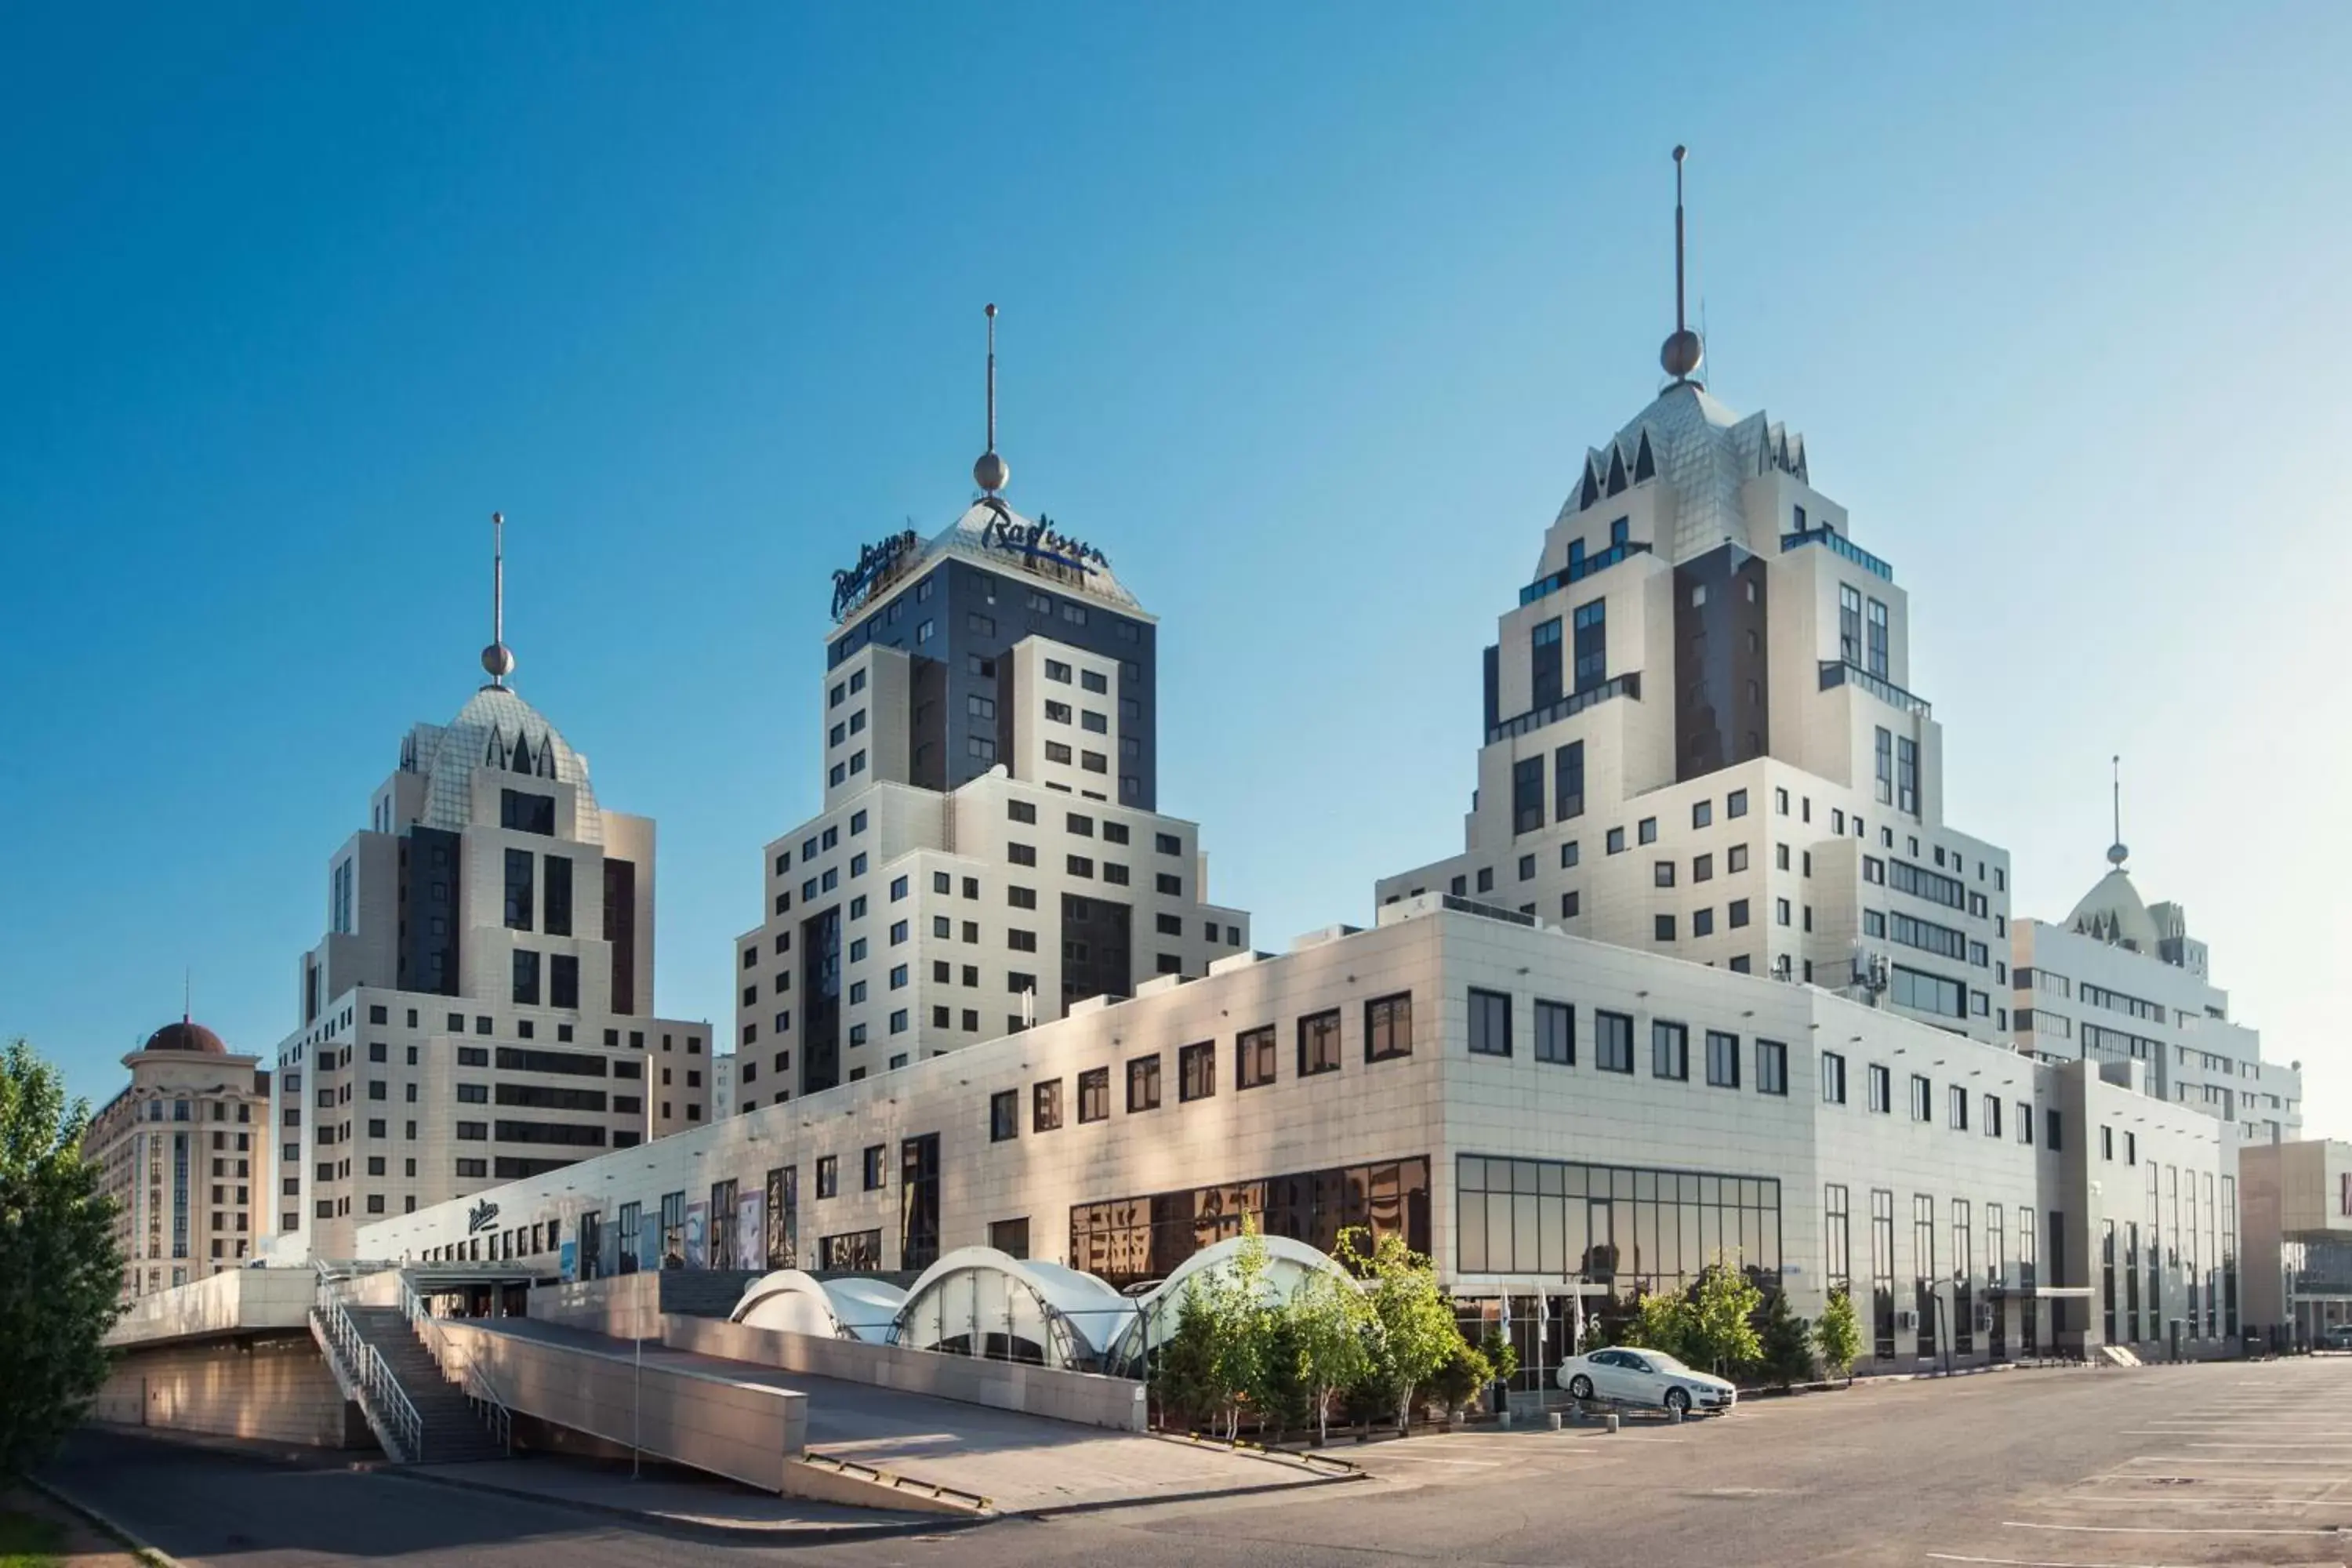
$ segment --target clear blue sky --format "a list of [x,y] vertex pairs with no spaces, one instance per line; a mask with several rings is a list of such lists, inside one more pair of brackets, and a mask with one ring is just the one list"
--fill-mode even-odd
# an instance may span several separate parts
[[980,434],[980,304],[1000,301],[1011,498],[1101,544],[1163,621],[1162,805],[1204,823],[1215,895],[1255,910],[1262,945],[1369,910],[1371,879],[1455,847],[1475,745],[1479,659],[1582,455],[1648,399],[1669,310],[1667,149],[1687,141],[1715,391],[1806,433],[1813,476],[1913,593],[1915,682],[1946,722],[1952,820],[2014,851],[2019,910],[2057,917],[2103,868],[2108,753],[2127,758],[2126,833],[2145,894],[2181,900],[2270,1054],[2304,1059],[2320,1126],[2352,1134],[2352,923],[2332,885],[2352,852],[2344,680],[2352,408],[2343,384],[2352,103],[2328,72],[2352,50],[2352,10],[2304,7],[1654,7],[1611,17],[1497,3],[1475,6],[19,6],[0,48],[0,1035],[27,1033],[98,1097],[194,971],[197,1013],[240,1048],[265,1051],[294,1023],[296,957],[323,928],[326,868],[414,721],[446,721],[479,681],[487,512],[507,511],[517,684],[591,757],[602,797],[661,823],[658,1005],[671,1016],[727,1017],[731,935],[759,919],[760,847],[818,802],[816,703],[829,572],[885,531],[943,526],[965,500]]

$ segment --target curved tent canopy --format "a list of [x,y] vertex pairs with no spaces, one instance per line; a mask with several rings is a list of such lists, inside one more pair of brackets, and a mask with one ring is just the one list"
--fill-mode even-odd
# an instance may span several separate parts
[[897,1321],[896,1342],[907,1347],[1077,1370],[1097,1370],[1102,1363],[1102,1349],[1135,1314],[1135,1304],[1093,1276],[1048,1261],[1017,1259],[995,1248],[974,1247],[951,1251],[925,1270],[909,1289]]
[[[1138,1376],[1143,1363],[1146,1330],[1153,1345],[1173,1333],[1180,1312],[1196,1283],[1213,1273],[1230,1271],[1246,1237],[1232,1236],[1193,1254],[1142,1298],[1111,1344],[1106,1347],[1105,1370]],[[1269,1263],[1265,1277],[1265,1293],[1268,1300],[1287,1300],[1312,1274],[1325,1273],[1353,1281],[1335,1260],[1309,1244],[1280,1235],[1260,1236]]]
[[871,1342],[887,1342],[907,1293],[883,1281],[856,1277],[820,1280],[801,1269],[773,1270],[750,1283],[730,1315],[731,1321],[752,1327]]

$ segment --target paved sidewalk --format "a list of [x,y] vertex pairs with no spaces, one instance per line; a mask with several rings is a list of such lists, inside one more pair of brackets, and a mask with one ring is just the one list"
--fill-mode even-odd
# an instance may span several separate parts
[[803,1543],[921,1529],[954,1528],[958,1521],[934,1514],[860,1509],[771,1494],[657,1464],[633,1480],[626,1466],[570,1458],[523,1457],[506,1460],[402,1468],[399,1476],[597,1511],[651,1522],[784,1543]]

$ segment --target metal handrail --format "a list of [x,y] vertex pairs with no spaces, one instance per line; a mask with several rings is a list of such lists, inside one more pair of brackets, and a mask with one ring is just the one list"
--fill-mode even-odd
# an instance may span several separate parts
[[[478,1418],[481,1419],[509,1455],[512,1453],[512,1411],[498,1394],[491,1379],[468,1354],[459,1386]],[[405,1271],[401,1276],[401,1307],[429,1353],[446,1376],[448,1363],[448,1342],[439,1320],[434,1316],[426,1300],[415,1291]]]
[[378,1350],[365,1341],[349,1316],[324,1268],[320,1268],[317,1310],[330,1351],[343,1363],[342,1369],[363,1400],[373,1405],[373,1414],[390,1429],[401,1452],[397,1457],[409,1463],[423,1461],[422,1420]]
[[1847,660],[1820,660],[1820,689],[1828,690],[1841,684],[1853,684],[1892,706],[1923,719],[1932,718],[1932,706],[1928,701]]

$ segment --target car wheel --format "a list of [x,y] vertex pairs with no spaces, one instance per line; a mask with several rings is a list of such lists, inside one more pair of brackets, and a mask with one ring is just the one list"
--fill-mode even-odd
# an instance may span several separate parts
[[1589,1376],[1580,1373],[1572,1378],[1569,1386],[1569,1391],[1573,1398],[1581,1401],[1589,1401],[1592,1397],[1594,1390],[1592,1383]]
[[1691,1407],[1690,1394],[1679,1386],[1666,1390],[1664,1402],[1666,1409],[1678,1415],[1687,1415]]

